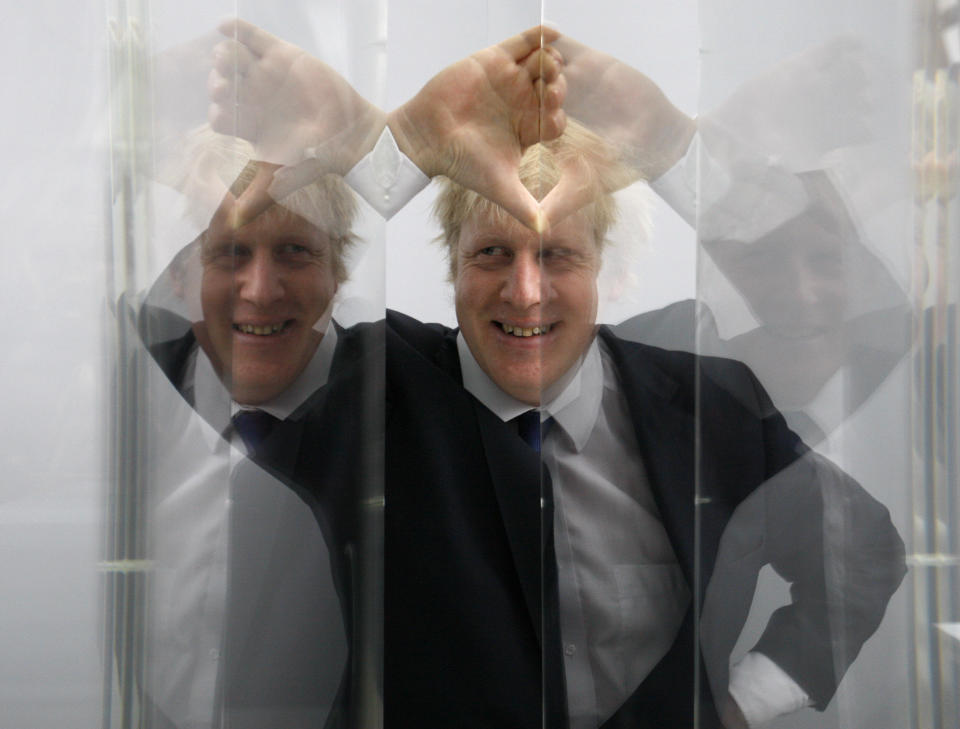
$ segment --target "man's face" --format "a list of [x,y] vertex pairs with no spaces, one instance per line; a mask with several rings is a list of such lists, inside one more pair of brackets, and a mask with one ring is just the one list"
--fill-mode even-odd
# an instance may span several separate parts
[[283,392],[297,377],[312,357],[320,340],[330,304],[337,288],[332,265],[330,242],[326,234],[302,218],[275,206],[238,230],[227,223],[227,215],[216,215],[202,240],[203,273],[201,287],[202,321],[193,326],[199,341],[237,402],[254,405],[267,401]]
[[461,228],[455,283],[455,302],[458,321],[467,344],[483,371],[506,393],[533,406],[540,403],[541,395],[560,379],[587,349],[594,335],[597,304],[596,278],[599,270],[599,254],[592,227],[581,212],[556,225],[541,243],[540,236],[511,219],[500,223],[485,215],[473,214]]
[[816,341],[833,332],[841,332],[847,303],[844,273],[844,240],[836,230],[822,224],[813,216],[802,217],[785,224],[764,238],[750,244],[728,241],[707,243],[711,254],[718,266],[743,296],[751,311],[768,333],[793,342]]

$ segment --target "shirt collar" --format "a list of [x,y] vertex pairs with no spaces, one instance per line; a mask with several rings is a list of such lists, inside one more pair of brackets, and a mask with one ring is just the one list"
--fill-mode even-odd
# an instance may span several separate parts
[[224,433],[233,415],[243,409],[260,409],[281,420],[285,420],[319,388],[327,383],[337,343],[336,327],[331,319],[310,361],[290,386],[276,397],[253,408],[234,402],[218,376],[211,362],[201,347],[196,347],[192,360],[188,365],[184,382],[185,389],[193,388],[194,402],[197,412],[214,427],[215,433]]
[[[603,371],[598,342],[595,337],[586,353],[560,381],[567,381],[558,394],[540,407],[541,419],[552,418],[570,437],[578,452],[585,446],[596,422],[599,413],[603,390]],[[530,410],[531,406],[505,393],[482,369],[477,362],[461,332],[457,335],[457,345],[464,388],[502,420],[506,422]]]

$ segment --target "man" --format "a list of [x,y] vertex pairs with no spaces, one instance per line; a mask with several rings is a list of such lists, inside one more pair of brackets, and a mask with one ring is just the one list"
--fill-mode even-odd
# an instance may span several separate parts
[[[196,210],[216,209],[197,241],[179,254],[131,319],[162,373],[158,378],[148,364],[145,395],[133,423],[156,423],[157,430],[131,458],[148,477],[151,509],[151,556],[156,562],[150,670],[145,699],[158,726],[371,726],[379,723],[380,541],[376,522],[383,504],[382,445],[383,378],[382,327],[364,324],[343,330],[331,320],[334,295],[346,276],[344,253],[352,241],[355,200],[338,176],[352,167],[382,131],[385,117],[329,68],[290,45],[237,20],[235,36],[215,51],[210,119],[217,129],[241,135],[269,129],[252,144],[212,132],[182,152],[189,169],[175,183]],[[486,51],[446,74],[443,90],[466,82],[483,87],[487,70],[505,60],[515,68],[492,89],[504,126],[516,117],[529,142],[540,131],[540,94],[551,95],[540,58],[540,32],[530,32]],[[487,154],[459,175],[486,191],[493,179],[510,206],[517,188],[528,198],[518,203],[530,218],[537,204],[515,176],[520,146],[512,153],[496,143],[503,167],[492,172]],[[338,115],[323,105],[307,118],[284,119],[276,94],[286,88],[296,99],[307,89],[337,99]],[[448,154],[434,155],[435,170],[454,174]],[[237,78],[247,85],[239,96],[231,85]],[[299,163],[308,139],[313,155]],[[244,63],[243,73],[233,73],[230,62]],[[276,83],[279,73],[301,83]],[[251,103],[236,109],[237,96]]]
[[[396,171],[399,148],[426,175],[445,173],[499,202],[528,228],[454,186],[440,203],[451,258],[460,333],[390,313],[387,322],[385,717],[388,726],[524,726],[688,726],[692,724],[738,726],[812,703],[823,708],[859,647],[875,628],[902,573],[902,547],[884,510],[843,475],[812,456],[786,427],[753,377],[740,365],[630,345],[595,327],[597,271],[609,192],[638,174],[655,177],[671,167],[689,144],[695,128],[638,72],[606,74],[611,59],[574,48],[568,60],[588,57],[591,78],[640,87],[623,125],[615,154],[597,139],[576,131],[552,148],[532,146],[530,113],[478,114],[483,105],[463,89],[486,91],[494,104],[510,97],[496,92],[517,82],[531,97],[528,38],[513,48],[507,43],[439,73],[414,99],[387,117],[389,129],[356,168],[384,160]],[[757,572],[768,561],[795,583],[796,601],[777,613],[756,649],[728,676],[729,654],[748,610]],[[853,504],[856,526],[839,546],[822,535],[827,503]],[[852,575],[847,590],[835,595],[823,588],[824,563],[833,559]],[[517,194],[509,176],[516,164],[527,193]],[[538,435],[542,437],[546,471],[541,470]],[[530,210],[529,198],[542,198],[542,208]],[[552,226],[542,241],[528,229],[543,230]],[[477,174],[485,162],[498,175]]]
[[[334,296],[346,276],[345,258],[357,205],[352,193],[337,176],[327,176],[295,192],[244,225],[236,225],[235,206],[257,175],[248,144],[209,132],[187,151],[193,181],[215,180],[229,188],[201,236],[177,257],[135,316],[139,333],[163,375],[147,368],[142,425],[152,426],[139,462],[149,483],[151,558],[155,561],[148,696],[159,726],[343,726],[361,723],[360,704],[377,690],[370,682],[370,622],[380,605],[363,591],[361,576],[378,568],[366,560],[372,548],[365,532],[364,503],[382,494],[379,443],[382,381],[382,330],[371,324],[343,330],[331,318]],[[194,204],[204,197],[194,188]]]
[[[390,313],[387,320],[385,715],[388,725],[528,726],[623,727],[744,725],[810,704],[823,708],[864,640],[872,633],[903,573],[903,547],[884,509],[838,470],[813,456],[790,430],[743,365],[626,343],[595,323],[601,246],[613,212],[607,195],[554,225],[542,239],[478,195],[449,182],[436,203],[451,261],[459,332]],[[767,562],[793,582],[795,601],[776,613],[755,650],[728,676],[729,655],[747,615],[757,572]],[[562,181],[567,159],[595,159],[601,141],[573,124],[559,140],[529,149],[519,170],[523,182],[542,197]],[[858,523],[839,552],[824,537],[825,503],[849,503]],[[839,559],[850,576],[844,594],[826,594],[823,573],[829,559]],[[758,684],[775,695],[757,700]],[[529,433],[530,410],[541,432]]]

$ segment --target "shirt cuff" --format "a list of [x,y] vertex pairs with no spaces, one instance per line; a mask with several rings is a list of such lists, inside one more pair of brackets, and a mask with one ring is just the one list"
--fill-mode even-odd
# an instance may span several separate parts
[[373,149],[356,164],[343,179],[376,210],[385,218],[389,219],[424,188],[429,184],[430,180],[408,157],[401,152],[389,128],[385,127]]
[[751,652],[731,668],[729,687],[729,694],[733,697],[751,728],[761,726],[778,716],[796,711],[810,705],[810,698],[797,683],[768,657],[758,652]]

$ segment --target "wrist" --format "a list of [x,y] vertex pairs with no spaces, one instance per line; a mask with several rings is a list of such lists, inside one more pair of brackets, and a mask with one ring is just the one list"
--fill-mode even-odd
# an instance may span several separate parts
[[648,181],[653,181],[672,168],[686,153],[697,130],[696,122],[671,105],[658,127],[660,131],[648,150],[639,150],[637,166]]
[[422,124],[422,112],[417,108],[416,97],[387,114],[386,122],[395,140],[400,151],[409,159],[428,177],[433,177],[440,173],[432,161],[432,156],[429,151],[429,146],[420,131]]
[[337,170],[341,175],[345,175],[362,159],[373,149],[384,130],[387,122],[387,115],[378,108],[370,104],[367,112],[362,116],[362,121],[358,122],[349,142],[343,152],[342,170]]

